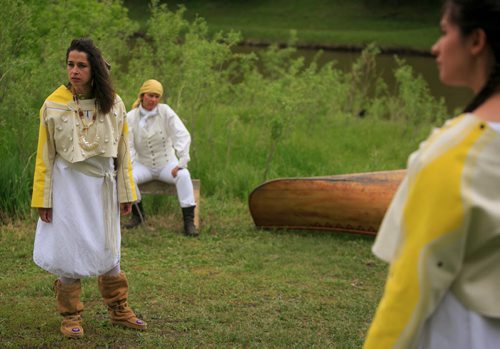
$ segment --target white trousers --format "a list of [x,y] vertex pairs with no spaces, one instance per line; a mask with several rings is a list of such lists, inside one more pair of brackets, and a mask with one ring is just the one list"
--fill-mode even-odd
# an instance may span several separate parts
[[[133,175],[136,185],[144,183],[153,180],[157,180],[171,184],[175,184],[179,203],[182,208],[187,207],[196,206],[193,187],[190,174],[187,169],[182,169],[177,172],[177,176],[174,178],[171,173],[172,169],[178,164],[178,159],[173,159],[164,166],[159,168],[150,168],[135,160],[133,164]],[[141,197],[138,187],[137,189],[136,187],[139,201],[140,201]]]

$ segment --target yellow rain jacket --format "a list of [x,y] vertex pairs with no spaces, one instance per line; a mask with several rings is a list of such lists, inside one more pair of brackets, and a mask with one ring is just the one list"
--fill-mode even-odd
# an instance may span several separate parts
[[364,345],[365,349],[414,348],[425,322],[433,313],[443,296],[449,291],[467,308],[481,315],[500,318],[500,134],[472,114],[464,114],[447,122],[442,128],[434,131],[431,135],[409,159],[407,175],[400,186],[387,212],[373,247],[373,253],[391,264],[383,296],[371,325]]
[[71,163],[82,161],[94,156],[110,157],[115,158],[119,203],[132,202],[137,200],[132,173],[127,135],[128,129],[126,118],[126,110],[120,97],[116,96],[114,105],[109,113],[104,115],[98,114],[96,121],[87,132],[92,138],[98,140],[99,144],[95,149],[88,151],[81,148],[79,142],[80,132],[80,122],[73,96],[70,90],[66,86],[62,85],[47,98],[40,111],[40,123],[35,172],[31,206],[37,208],[52,208],[52,170],[56,154]]

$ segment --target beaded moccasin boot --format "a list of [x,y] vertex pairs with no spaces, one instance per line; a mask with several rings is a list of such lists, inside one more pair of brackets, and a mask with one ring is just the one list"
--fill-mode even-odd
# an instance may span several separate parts
[[83,337],[84,333],[82,326],[82,321],[81,314],[84,308],[82,303],[80,302],[81,286],[80,280],[71,284],[64,284],[59,281],[61,280],[55,280],[54,287],[56,293],[57,307],[58,311],[64,318],[61,323],[60,330],[65,337],[78,338]]
[[128,282],[124,273],[120,272],[117,276],[98,276],[98,284],[100,292],[108,308],[108,312],[110,319],[113,324],[135,329],[140,330],[146,330],[147,326],[146,322],[138,319],[132,309],[128,305],[127,301],[128,297]]

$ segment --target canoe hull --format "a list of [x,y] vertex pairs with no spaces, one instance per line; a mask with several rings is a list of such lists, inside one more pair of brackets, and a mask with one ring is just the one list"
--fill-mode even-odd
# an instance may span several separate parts
[[406,170],[396,170],[321,177],[291,178],[276,179],[264,183],[253,190],[249,197],[249,206],[252,217],[256,226],[260,228],[277,228],[300,229],[329,230],[372,235],[376,235],[381,222],[393,196],[405,174]]

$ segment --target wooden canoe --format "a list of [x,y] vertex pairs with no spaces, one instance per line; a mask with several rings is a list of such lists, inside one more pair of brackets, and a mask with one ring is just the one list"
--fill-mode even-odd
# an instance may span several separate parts
[[249,197],[249,208],[256,227],[267,229],[274,228],[327,230],[356,233],[370,235],[376,235],[380,224],[394,194],[405,174],[405,170],[386,171],[329,176],[324,177],[288,178],[271,180],[260,185],[252,191]]

